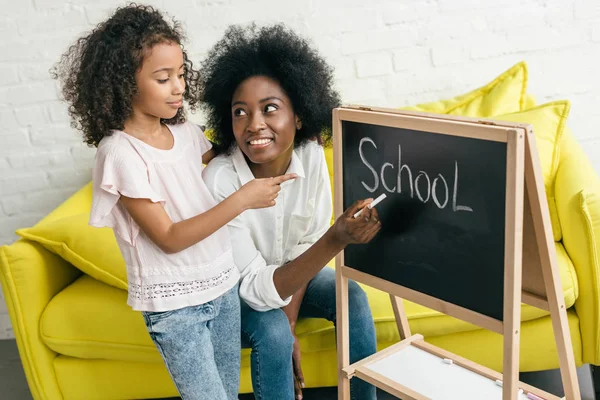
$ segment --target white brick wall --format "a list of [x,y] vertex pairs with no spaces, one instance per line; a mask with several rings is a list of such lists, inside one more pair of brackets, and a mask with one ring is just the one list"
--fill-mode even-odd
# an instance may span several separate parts
[[[259,0],[151,0],[151,4],[171,13],[186,24],[189,39],[187,47],[193,60],[200,60],[228,24],[255,21],[260,23],[282,21],[312,40],[335,67],[337,84],[344,101],[394,107],[453,96],[485,83],[518,61],[526,59],[530,68],[529,91],[536,95],[539,103],[556,99],[570,99],[573,105],[569,125],[583,144],[596,169],[600,170],[600,2],[596,0],[373,0],[284,1]],[[113,0],[2,0],[0,22],[0,245],[13,242],[15,229],[32,225],[89,180],[93,151],[81,144],[77,133],[71,130],[64,103],[60,102],[56,83],[49,77],[48,70],[70,43],[79,35],[107,16],[112,8],[124,2]],[[5,309],[0,299],[0,338],[13,336]],[[191,118],[202,122],[201,114]]]

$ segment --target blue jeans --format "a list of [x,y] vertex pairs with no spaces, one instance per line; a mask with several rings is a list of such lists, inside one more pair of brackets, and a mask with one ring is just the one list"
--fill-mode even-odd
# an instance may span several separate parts
[[[281,309],[276,309],[265,312],[254,311],[243,300],[241,304],[242,316],[242,348],[251,348],[251,373],[255,400],[294,400],[294,388],[292,358],[293,337],[287,317]],[[350,363],[356,362],[376,352],[376,338],[373,319],[366,295],[356,282],[349,280],[349,319]],[[299,313],[300,318],[324,318],[336,324],[336,300],[335,271],[325,266],[309,283]],[[351,380],[351,399],[356,400],[376,400],[376,388],[354,376]]]
[[238,398],[240,365],[240,305],[237,284],[234,288],[215,300],[202,304],[164,312],[142,312],[149,333],[160,353],[180,395],[183,400],[232,400]]

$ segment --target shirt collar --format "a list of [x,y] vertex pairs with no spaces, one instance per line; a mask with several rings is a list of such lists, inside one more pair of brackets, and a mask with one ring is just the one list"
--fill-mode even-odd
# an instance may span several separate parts
[[[232,156],[233,164],[237,172],[241,182],[241,185],[244,185],[255,178],[248,165],[245,158],[243,153],[237,145]],[[294,173],[300,178],[305,178],[305,172],[302,164],[297,154],[295,148],[292,153],[291,162],[285,174]],[[286,184],[287,182],[282,183]]]

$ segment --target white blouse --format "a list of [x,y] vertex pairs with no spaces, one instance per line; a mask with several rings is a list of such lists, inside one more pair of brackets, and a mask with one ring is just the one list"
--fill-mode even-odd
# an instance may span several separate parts
[[[240,295],[254,310],[263,311],[282,307],[288,304],[291,298],[282,299],[275,288],[273,280],[273,272],[282,265],[295,259],[310,247],[329,229],[332,212],[332,201],[330,183],[323,147],[312,141],[301,147],[294,149],[290,165],[286,173],[296,173],[298,178],[284,182],[273,207],[246,211],[233,220],[228,226],[233,246],[233,256],[241,274]],[[237,147],[231,156],[221,155],[212,160],[203,172],[204,180],[216,200],[220,201],[227,197],[254,178],[241,150]]]
[[187,122],[182,124],[168,126],[173,135],[175,145],[169,150],[157,149],[126,133],[116,130],[109,136],[103,138],[98,146],[93,173],[93,195],[92,208],[89,222],[91,226],[113,228],[116,239],[127,267],[128,289],[128,303],[134,310],[147,311],[166,311],[208,302],[220,296],[233,287],[239,281],[239,273],[234,263],[229,235],[227,227],[223,227],[202,241],[175,254],[166,254],[142,231],[119,200],[121,195],[134,198],[145,198],[161,203],[173,222],[179,222],[205,212],[217,204],[202,179],[202,155],[210,149],[211,145],[197,125]]

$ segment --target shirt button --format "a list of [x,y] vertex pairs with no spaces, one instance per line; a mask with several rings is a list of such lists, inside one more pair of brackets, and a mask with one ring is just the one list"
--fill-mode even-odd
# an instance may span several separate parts
[[278,214],[277,219],[281,219],[282,217],[283,216],[279,215]]
[[280,242],[281,242],[281,238],[278,238],[277,241]]

